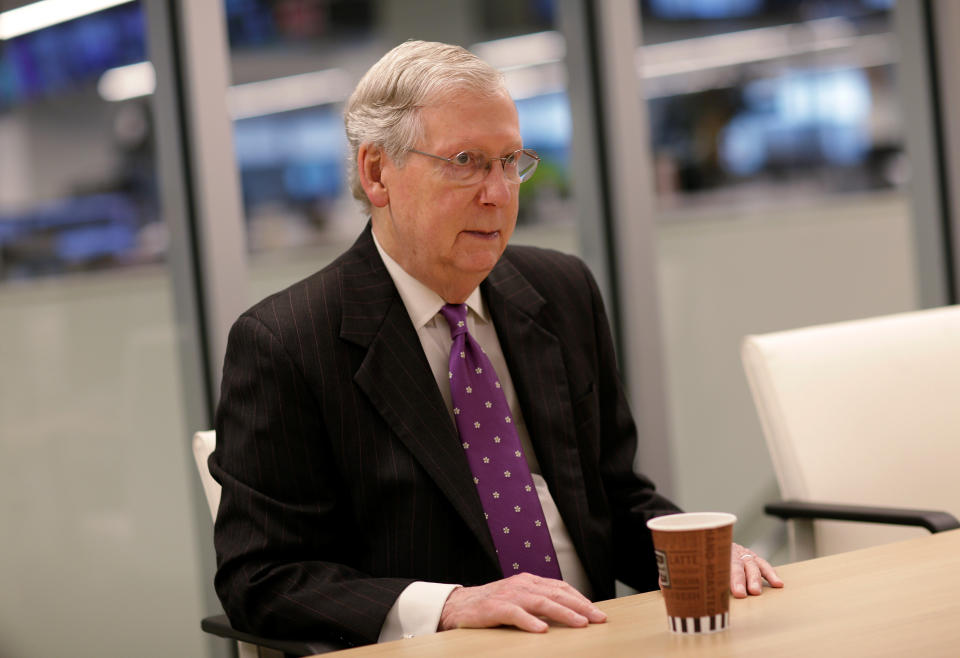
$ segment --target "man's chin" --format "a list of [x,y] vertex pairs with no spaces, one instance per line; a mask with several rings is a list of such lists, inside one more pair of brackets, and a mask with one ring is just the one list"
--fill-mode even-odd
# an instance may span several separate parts
[[485,277],[498,261],[502,253],[498,243],[496,248],[481,250],[471,250],[469,253],[463,254],[457,260],[457,269],[463,272],[482,277]]

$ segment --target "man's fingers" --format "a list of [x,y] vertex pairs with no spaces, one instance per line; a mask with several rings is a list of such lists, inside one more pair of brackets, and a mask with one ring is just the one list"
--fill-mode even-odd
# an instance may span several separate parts
[[742,562],[738,559],[734,559],[731,563],[731,594],[736,598],[745,598],[747,594],[745,572]]
[[762,575],[772,587],[779,588],[784,586],[784,582],[778,575],[773,567],[767,560],[760,558],[759,557],[757,562]]
[[[574,627],[584,627],[592,621],[597,622],[605,621],[606,616],[578,591],[563,581],[522,574],[516,577],[518,587],[525,593],[515,601],[526,610],[540,616]],[[506,583],[514,584],[509,578]]]
[[485,628],[503,625],[511,625],[528,632],[545,632],[549,628],[548,624],[526,610],[522,606],[506,601],[488,601],[463,611],[456,624],[457,628]]
[[741,551],[739,555],[732,557],[731,567],[732,573],[742,573],[743,588],[738,587],[736,592],[733,585],[739,585],[739,577],[735,583],[732,575],[731,580],[731,591],[735,597],[739,598],[748,594],[757,595],[761,594],[763,589],[761,577],[761,571],[758,562],[761,558],[740,547]]
[[761,594],[763,589],[762,584],[760,569],[757,562],[759,558],[754,555],[748,555],[741,558],[745,575],[746,588],[749,593],[755,595]]
[[[563,607],[573,611],[591,623],[600,623],[606,620],[606,615],[581,593],[570,585],[562,581],[551,580],[547,580],[545,596]],[[534,594],[541,593],[533,589]]]
[[525,610],[536,615],[573,627],[583,627],[589,624],[588,618],[568,607],[546,597],[534,594],[530,594],[522,600],[520,604]]
[[601,623],[606,621],[606,614],[585,598],[576,598],[564,596],[558,598],[553,600],[566,608],[571,610],[583,617],[591,623]]
[[759,595],[763,590],[763,579],[767,580],[773,587],[783,587],[784,583],[779,577],[773,567],[764,559],[738,544],[733,543],[731,553],[731,592],[735,598],[745,598],[748,594]]
[[486,626],[495,626],[503,624],[512,625],[521,630],[529,632],[542,633],[547,631],[549,627],[547,623],[518,605],[506,604],[502,610],[502,614],[491,620]]
[[606,620],[606,615],[575,589],[564,582],[525,574],[477,587],[455,589],[449,596],[442,612],[439,626],[440,630],[458,627],[486,627],[508,624],[529,632],[545,632],[549,626],[540,617],[573,627],[583,627],[592,622],[599,623]]
[[587,618],[541,595],[521,592],[514,600],[494,599],[486,599],[462,611],[455,626],[460,627],[482,628],[503,625],[512,625],[529,632],[545,632],[549,626],[541,617],[573,627],[582,627],[589,624]]

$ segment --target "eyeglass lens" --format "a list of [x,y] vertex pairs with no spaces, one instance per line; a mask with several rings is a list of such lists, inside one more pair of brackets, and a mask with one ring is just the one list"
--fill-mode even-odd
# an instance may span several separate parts
[[487,174],[495,160],[501,160],[504,174],[507,179],[518,183],[527,180],[533,173],[538,163],[538,159],[524,150],[519,150],[507,156],[500,158],[489,158],[482,154],[476,153],[468,153],[458,154],[451,159],[455,172],[450,173],[458,173],[460,178],[464,180],[478,180]]

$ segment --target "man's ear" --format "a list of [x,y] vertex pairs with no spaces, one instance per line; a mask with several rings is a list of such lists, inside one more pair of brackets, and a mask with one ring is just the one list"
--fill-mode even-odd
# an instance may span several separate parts
[[357,164],[360,183],[373,207],[385,207],[389,202],[389,193],[382,179],[382,174],[386,161],[386,156],[381,147],[369,144],[361,144],[358,149],[357,156]]

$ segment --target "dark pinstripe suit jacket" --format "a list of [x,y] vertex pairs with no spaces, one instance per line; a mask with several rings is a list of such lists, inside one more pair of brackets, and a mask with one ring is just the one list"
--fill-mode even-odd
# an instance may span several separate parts
[[[217,420],[217,446],[209,465],[223,489],[215,533],[218,564],[215,585],[232,623],[239,628],[285,638],[333,637],[360,644],[376,641],[386,614],[399,594],[413,579],[479,585],[502,577],[460,441],[404,305],[374,245],[369,225],[352,248],[327,268],[257,304],[238,319],[230,332]],[[643,591],[657,587],[657,574],[645,520],[677,508],[657,494],[649,481],[632,472],[636,433],[618,377],[610,335],[598,289],[584,264],[575,257],[528,247],[510,247],[480,287],[497,329],[538,460],[598,599],[613,597],[615,577]]]

